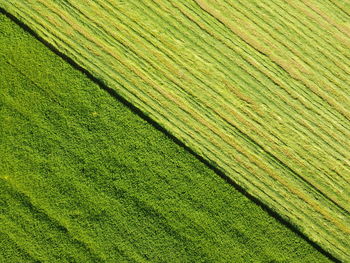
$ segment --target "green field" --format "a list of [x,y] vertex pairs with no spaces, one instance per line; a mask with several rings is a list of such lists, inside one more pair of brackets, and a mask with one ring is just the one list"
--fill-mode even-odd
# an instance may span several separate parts
[[0,263],[29,262],[228,262],[331,262],[307,242],[236,190],[196,158],[106,92],[80,72],[74,69],[4,15],[0,15],[0,203]]
[[142,1],[96,0],[83,2],[76,0],[28,0],[22,1],[0,0],[0,5],[31,28],[41,37],[84,68],[142,111],[190,148],[224,173],[248,192],[293,224],[312,240],[343,261],[350,261],[350,82],[350,5],[340,0],[249,1],[209,0],[165,0]]

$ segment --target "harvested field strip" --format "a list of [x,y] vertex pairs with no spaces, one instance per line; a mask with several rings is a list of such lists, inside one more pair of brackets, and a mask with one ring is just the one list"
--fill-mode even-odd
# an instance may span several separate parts
[[2,159],[0,166],[0,261],[9,262],[196,262],[267,262],[282,260],[289,262],[301,260],[308,262],[332,262],[303,239],[242,194],[189,153],[90,80],[61,59],[3,15],[0,15],[0,123],[0,155]]
[[189,0],[169,1],[131,1],[127,3],[114,0],[106,1],[97,0],[82,4],[77,0],[58,1],[28,0],[0,2],[0,5],[30,27],[42,38],[83,67],[149,116],[176,137],[227,175],[251,194],[264,202],[329,252],[344,260],[349,258],[350,210],[350,144],[349,140],[350,134],[350,45],[347,8],[338,13],[339,6],[331,2],[303,1],[241,1]]
[[[333,58],[332,56],[322,59],[325,53],[322,49],[315,54],[315,51],[307,45],[305,39],[300,39],[289,33],[282,25],[275,25],[274,20],[266,21],[262,13],[254,12],[247,12],[251,10],[247,10],[241,11],[242,3],[237,2],[233,3],[230,3],[226,2],[232,9],[230,13],[231,14],[239,13],[239,18],[241,23],[248,22],[246,26],[250,28],[255,24],[258,25],[258,28],[261,33],[256,35],[259,39],[265,39],[262,37],[267,36],[266,39],[267,44],[272,43],[280,49],[287,49],[289,54],[293,54],[294,60],[302,63],[300,58],[305,58],[305,66],[322,73],[326,77],[325,80],[330,85],[340,87],[344,85],[344,81],[349,83],[349,79],[343,77],[345,75],[334,75],[336,74],[322,65],[331,63]],[[349,73],[347,66],[345,71],[342,73]],[[257,6],[252,6],[251,8],[258,10]],[[319,62],[319,64],[315,64],[315,62]],[[315,58],[312,57],[316,54]]]

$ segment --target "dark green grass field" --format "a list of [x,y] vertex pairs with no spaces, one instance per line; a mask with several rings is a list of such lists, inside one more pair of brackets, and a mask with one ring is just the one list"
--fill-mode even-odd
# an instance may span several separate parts
[[327,258],[298,235],[280,223],[222,179],[192,155],[107,93],[3,15],[0,15],[0,233],[0,262],[195,262],[329,262]]

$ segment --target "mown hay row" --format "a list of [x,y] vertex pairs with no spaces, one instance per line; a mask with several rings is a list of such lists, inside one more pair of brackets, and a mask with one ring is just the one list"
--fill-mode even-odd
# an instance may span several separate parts
[[[189,1],[160,1],[122,3],[118,1],[91,1],[83,5],[76,0],[60,1],[27,0],[22,2],[1,3],[5,8],[26,23],[43,38],[118,92],[191,148],[223,171],[232,179],[301,229],[310,238],[341,259],[349,258],[350,208],[349,202],[350,186],[350,149],[349,75],[350,66],[349,38],[347,28],[342,22],[346,17],[346,11],[338,15],[334,12],[340,7],[326,2],[324,9],[321,4],[302,1],[288,3],[276,0],[268,3],[203,0]],[[329,13],[324,13],[329,8]]]

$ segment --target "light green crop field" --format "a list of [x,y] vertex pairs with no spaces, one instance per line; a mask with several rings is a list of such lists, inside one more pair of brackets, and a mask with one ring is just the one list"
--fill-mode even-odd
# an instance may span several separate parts
[[51,263],[60,262],[236,262],[329,262],[331,261],[302,238],[274,218],[231,186],[196,158],[91,81],[79,71],[74,69],[4,15],[0,15],[0,245],[0,263],[47,262]]
[[323,248],[341,260],[350,262],[350,62],[350,4],[341,0],[267,0],[236,1],[224,0],[157,0],[147,1],[95,0],[91,1],[65,0],[1,0],[0,5],[30,27],[41,37],[112,88],[197,153],[210,162],[246,190],[293,224]]

